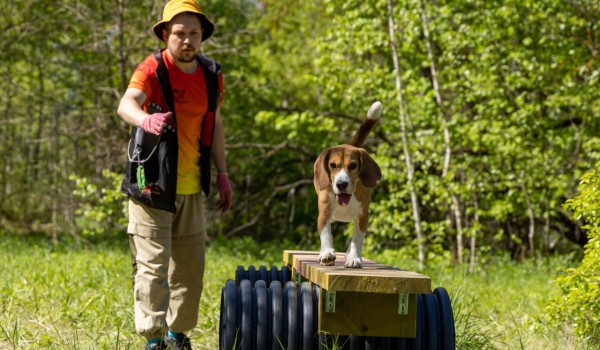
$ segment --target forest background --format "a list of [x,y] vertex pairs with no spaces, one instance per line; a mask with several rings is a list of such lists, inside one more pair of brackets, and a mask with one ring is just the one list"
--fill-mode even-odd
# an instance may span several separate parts
[[[590,238],[584,212],[575,215],[563,205],[576,195],[580,180],[600,159],[600,4],[595,0],[450,0],[446,1],[336,0],[206,0],[200,4],[216,24],[215,34],[202,46],[204,54],[223,63],[226,93],[222,110],[226,131],[229,176],[235,193],[232,211],[222,216],[215,209],[215,190],[208,199],[209,236],[226,238],[249,237],[259,243],[287,241],[301,247],[316,243],[316,199],[312,185],[313,163],[322,148],[348,141],[373,101],[382,101],[385,115],[364,146],[382,167],[383,180],[375,191],[370,211],[369,249],[394,248],[423,267],[442,261],[469,264],[471,270],[495,256],[506,256],[519,261],[575,252],[574,259],[580,259]],[[116,106],[137,63],[161,46],[149,29],[160,17],[163,0],[2,1],[0,49],[0,224],[11,233],[45,232],[56,241],[64,234],[92,242],[122,236],[126,219],[119,186],[125,163],[129,128],[116,114]]]

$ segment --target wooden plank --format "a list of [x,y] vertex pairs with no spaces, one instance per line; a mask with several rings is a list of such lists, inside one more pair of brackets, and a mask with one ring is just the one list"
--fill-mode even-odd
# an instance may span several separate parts
[[297,250],[284,250],[283,253],[283,262],[290,267],[292,266],[292,260],[294,255],[300,255],[298,254],[307,255],[317,255],[318,257],[318,252],[309,251]]
[[398,307],[399,295],[393,294],[381,294],[350,292],[336,292],[336,312],[325,312],[325,291],[322,291],[319,297],[319,312],[318,329],[323,332],[336,335],[372,336],[383,337],[393,337],[416,338],[416,311],[417,303],[415,294],[409,294],[408,314],[398,315]]
[[387,293],[426,294],[431,293],[431,281],[429,277],[412,272],[396,269],[382,269],[365,267],[359,271],[353,271],[349,273],[346,268],[324,269],[312,265],[310,275],[314,276],[313,281],[324,289],[334,291],[349,291],[360,292]]
[[[344,268],[345,253],[337,253],[335,264],[331,266],[320,266],[318,259],[318,252],[308,251],[291,251],[284,251],[284,263],[292,269],[293,275],[317,284],[320,288],[318,325],[319,331],[338,335],[345,335],[416,338],[416,320],[417,294],[431,294],[431,279],[427,276],[378,263],[363,257],[363,269]],[[397,313],[401,293],[408,295],[408,311],[405,315]],[[326,296],[328,292],[335,292],[335,312],[328,312],[326,306]]]
[[431,281],[429,277],[418,273],[391,267],[363,258],[363,268],[359,269],[344,268],[345,257],[343,253],[338,254],[334,266],[321,266],[318,261],[318,252],[294,251],[284,251],[284,261],[306,279],[318,285],[323,289],[331,291],[340,291],[396,294],[400,293],[411,294],[426,294],[431,293]]

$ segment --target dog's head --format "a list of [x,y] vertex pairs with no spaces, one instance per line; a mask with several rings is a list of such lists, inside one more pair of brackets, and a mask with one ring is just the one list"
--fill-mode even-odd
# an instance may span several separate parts
[[329,188],[335,193],[339,203],[346,206],[352,195],[356,190],[357,186],[361,185],[369,189],[377,186],[382,176],[380,168],[364,149],[348,145],[341,145],[323,150],[315,162],[314,167],[315,184],[320,191]]

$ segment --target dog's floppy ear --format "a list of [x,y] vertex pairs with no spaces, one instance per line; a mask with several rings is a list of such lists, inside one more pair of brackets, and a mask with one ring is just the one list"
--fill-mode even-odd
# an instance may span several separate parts
[[359,149],[362,166],[360,172],[359,177],[364,186],[368,188],[375,188],[378,184],[382,177],[381,169],[378,165],[369,155],[364,149]]
[[329,160],[330,152],[331,154],[331,149],[324,149],[321,153],[316,160],[314,164],[314,177],[318,185],[320,190],[326,189],[331,185],[330,174],[329,169],[327,165]]

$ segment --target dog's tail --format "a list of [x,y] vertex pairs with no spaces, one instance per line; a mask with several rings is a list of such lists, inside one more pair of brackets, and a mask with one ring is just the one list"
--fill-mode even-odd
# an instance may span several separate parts
[[375,101],[369,109],[366,116],[363,121],[359,128],[352,138],[348,144],[357,147],[361,147],[367,137],[371,131],[375,126],[380,118],[382,114],[383,108],[381,102]]

